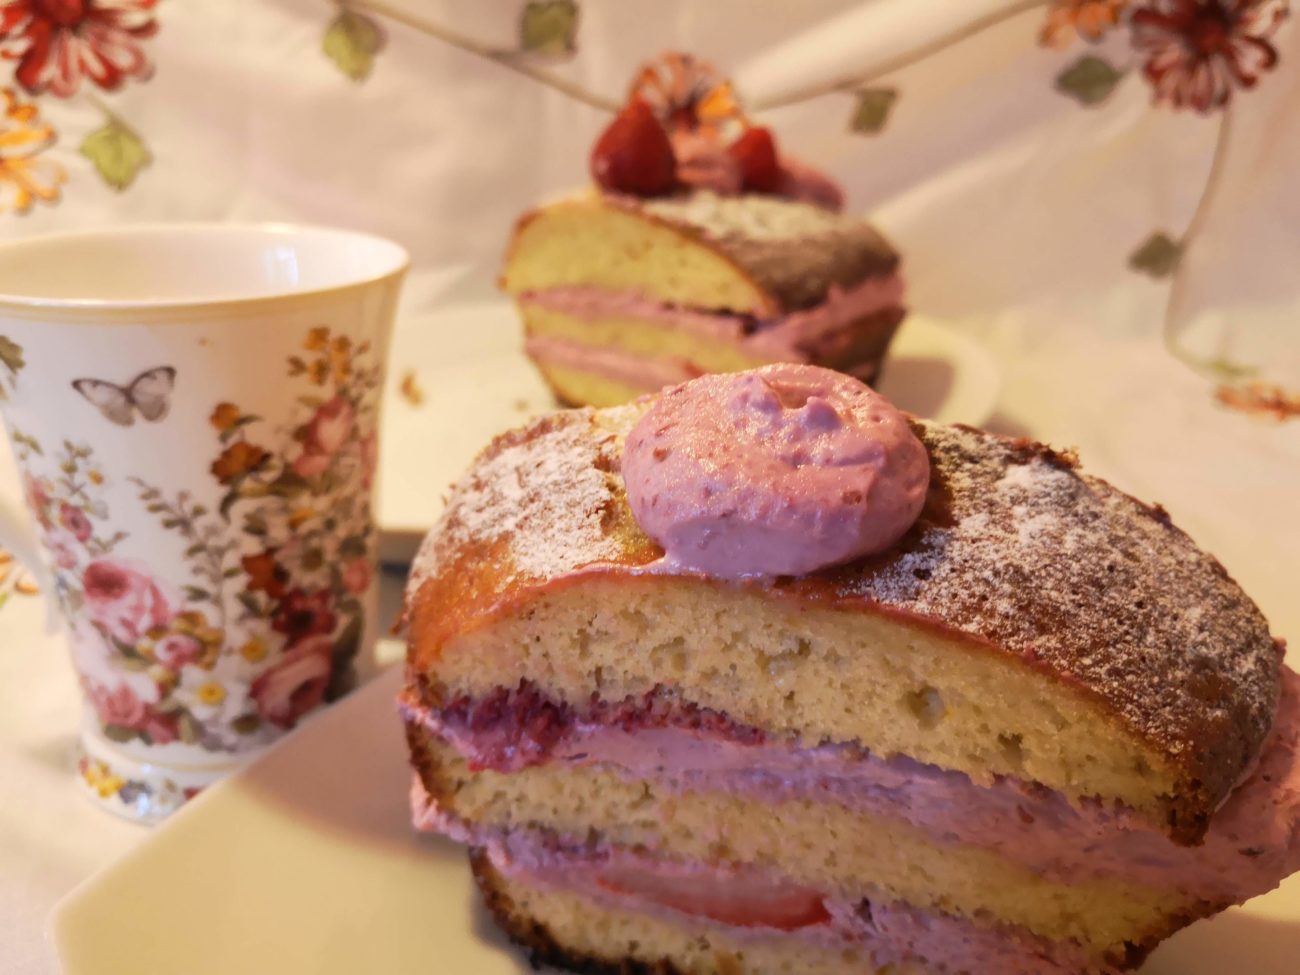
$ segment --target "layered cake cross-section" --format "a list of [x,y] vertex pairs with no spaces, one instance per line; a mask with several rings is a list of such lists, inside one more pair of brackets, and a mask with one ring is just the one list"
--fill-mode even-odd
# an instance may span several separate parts
[[412,800],[416,824],[467,843],[478,884],[498,922],[538,960],[593,972],[769,973],[774,972],[1110,973],[1137,967],[1156,944],[1182,926],[1271,889],[1300,866],[1300,684],[1257,608],[1216,561],[1152,507],[1079,470],[1075,457],[1039,444],[909,419],[852,377],[810,366],[776,365],[737,374],[708,376],[619,408],[562,412],[496,439],[459,483],[415,566],[408,593],[409,656],[401,705],[415,770]]
[[724,82],[708,65],[671,53],[642,69],[632,85],[627,106],[604,133],[592,152],[593,188],[542,206],[520,218],[507,250],[500,286],[514,298],[524,323],[525,349],[560,400],[571,405],[611,406],[706,373],[738,371],[773,362],[816,363],[873,381],[904,313],[898,254],[864,219],[842,213],[842,193],[829,178],[777,149],[770,130],[749,123]]

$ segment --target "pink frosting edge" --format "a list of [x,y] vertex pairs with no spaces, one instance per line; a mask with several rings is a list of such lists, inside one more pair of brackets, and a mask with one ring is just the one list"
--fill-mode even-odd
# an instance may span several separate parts
[[[532,305],[587,320],[603,317],[631,318],[667,331],[682,331],[733,344],[757,365],[779,362],[805,363],[838,332],[876,314],[894,309],[902,313],[903,278],[898,273],[870,278],[848,288],[833,287],[822,304],[755,325],[747,316],[674,306],[633,292],[614,291],[584,284],[522,293],[516,299],[522,307]],[[683,358],[668,356],[647,356],[554,336],[530,335],[525,338],[525,353],[542,367],[551,366],[593,373],[643,392],[651,392],[699,377],[706,370]]]
[[[603,764],[631,780],[653,779],[669,789],[715,789],[769,802],[796,796],[828,797],[860,812],[893,816],[934,834],[936,842],[967,844],[988,849],[1067,884],[1082,877],[1116,877],[1156,889],[1180,890],[1217,909],[1267,892],[1300,868],[1300,676],[1283,666],[1281,697],[1273,731],[1254,768],[1216,812],[1204,843],[1198,847],[1180,847],[1127,810],[1093,802],[1074,805],[1059,793],[1006,778],[981,786],[962,774],[902,759],[887,761],[830,744],[811,748],[779,742],[746,744],[669,727],[628,732],[602,725],[576,725],[574,735],[561,741],[545,762],[571,766]],[[437,714],[409,699],[402,699],[403,715],[454,746],[472,765],[483,756],[484,743],[443,723]]]

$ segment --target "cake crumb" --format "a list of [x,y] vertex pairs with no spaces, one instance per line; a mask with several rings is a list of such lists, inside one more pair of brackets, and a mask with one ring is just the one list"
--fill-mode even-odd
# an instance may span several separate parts
[[1268,418],[1279,423],[1295,418],[1300,418],[1300,393],[1293,393],[1278,385],[1256,381],[1242,385],[1220,385],[1215,392],[1216,401],[1228,408],[1262,418]]
[[404,399],[412,406],[419,407],[425,402],[425,394],[423,389],[419,384],[414,370],[407,370],[403,375],[399,387],[399,391]]

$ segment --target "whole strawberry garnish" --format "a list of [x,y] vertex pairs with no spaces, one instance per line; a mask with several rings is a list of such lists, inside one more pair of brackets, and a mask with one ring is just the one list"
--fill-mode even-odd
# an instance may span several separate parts
[[656,196],[672,191],[676,182],[676,164],[671,142],[650,106],[644,101],[637,99],[629,103],[603,132],[592,151],[590,163],[592,177],[598,185],[607,190],[643,196]]
[[774,193],[780,188],[782,174],[771,130],[764,127],[750,127],[728,149],[729,154],[736,160],[741,172],[743,189],[764,193]]

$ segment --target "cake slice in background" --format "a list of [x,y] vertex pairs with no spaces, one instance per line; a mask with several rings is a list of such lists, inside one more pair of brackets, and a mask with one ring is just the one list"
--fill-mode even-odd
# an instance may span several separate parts
[[1300,866],[1300,684],[1251,599],[1163,513],[1078,470],[1075,458],[1031,442],[908,420],[855,379],[810,366],[776,365],[736,375],[708,376],[622,408],[563,412],[496,439],[461,480],[416,563],[408,591],[408,679],[401,703],[416,774],[412,796],[416,823],[467,843],[478,882],[498,922],[537,959],[589,972],[1103,974],[1137,967],[1156,943],[1188,923],[1269,890]]
[[592,154],[593,189],[541,207],[521,217],[508,249],[500,284],[515,298],[524,323],[525,348],[561,401],[573,405],[613,405],[705,373],[737,371],[772,362],[815,363],[873,381],[904,313],[898,254],[863,219],[842,214],[840,191],[828,178],[778,151],[769,129],[749,125],[726,84],[705,64],[672,53],[643,69],[632,85],[628,105],[601,137]]

